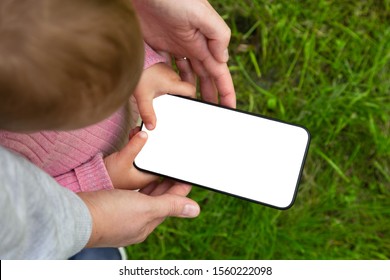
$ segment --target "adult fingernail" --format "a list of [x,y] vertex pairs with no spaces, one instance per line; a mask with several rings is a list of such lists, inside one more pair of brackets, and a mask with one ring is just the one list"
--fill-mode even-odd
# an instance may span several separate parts
[[229,59],[229,54],[228,49],[225,49],[224,53],[223,54],[224,61],[227,62]]
[[182,214],[183,217],[189,217],[189,218],[198,216],[199,214],[199,208],[197,206],[190,204],[186,204],[183,209]]
[[151,123],[146,123],[145,125],[148,130],[153,130],[154,129],[154,125]]

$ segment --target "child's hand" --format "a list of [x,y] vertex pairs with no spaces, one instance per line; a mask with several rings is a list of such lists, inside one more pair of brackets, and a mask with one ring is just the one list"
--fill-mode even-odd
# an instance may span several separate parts
[[137,127],[130,132],[130,140],[123,149],[104,158],[104,162],[108,173],[115,189],[126,189],[135,190],[144,187],[159,178],[154,175],[140,171],[134,167],[133,163],[135,158],[146,142],[147,138],[147,133],[142,131]]
[[168,93],[169,93],[191,97],[195,97],[195,87],[190,83],[182,81],[177,73],[174,71],[167,65],[163,63],[158,63],[143,71],[141,78],[134,92],[134,95],[140,115],[146,127],[150,130],[154,129],[156,122],[156,117],[153,109],[152,102],[155,97]]

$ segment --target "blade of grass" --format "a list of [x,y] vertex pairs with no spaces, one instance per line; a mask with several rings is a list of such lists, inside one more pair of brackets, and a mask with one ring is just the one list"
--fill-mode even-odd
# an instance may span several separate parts
[[260,78],[262,76],[259,64],[258,63],[257,58],[255,54],[251,49],[249,52],[250,59],[252,63],[252,64],[254,67],[257,77]]
[[254,87],[254,89],[265,96],[270,97],[275,97],[272,93],[262,88],[255,82],[253,80],[248,73],[245,68],[241,61],[241,58],[238,56],[235,57],[238,66],[241,72],[246,79],[250,84],[250,85]]
[[350,181],[350,180],[344,173],[338,165],[333,161],[325,154],[318,148],[314,148],[315,152],[325,160],[336,172],[345,182],[349,183]]

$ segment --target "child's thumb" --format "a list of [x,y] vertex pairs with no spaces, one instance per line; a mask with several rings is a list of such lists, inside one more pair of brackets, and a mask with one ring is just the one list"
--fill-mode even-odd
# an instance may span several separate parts
[[130,140],[120,152],[119,150],[119,158],[127,161],[130,163],[132,163],[145,144],[147,140],[148,136],[146,132],[144,131],[140,131],[131,138]]
[[188,82],[183,81],[179,81],[175,83],[174,87],[171,88],[169,92],[170,93],[183,96],[194,98],[196,97],[196,90],[195,86]]

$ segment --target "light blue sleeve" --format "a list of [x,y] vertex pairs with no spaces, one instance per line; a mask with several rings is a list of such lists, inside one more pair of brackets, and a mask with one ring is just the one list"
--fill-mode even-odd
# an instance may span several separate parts
[[92,220],[87,207],[77,195],[62,187],[51,177],[22,157],[0,147],[0,259],[66,259],[78,252],[85,246],[89,239],[92,228]]

